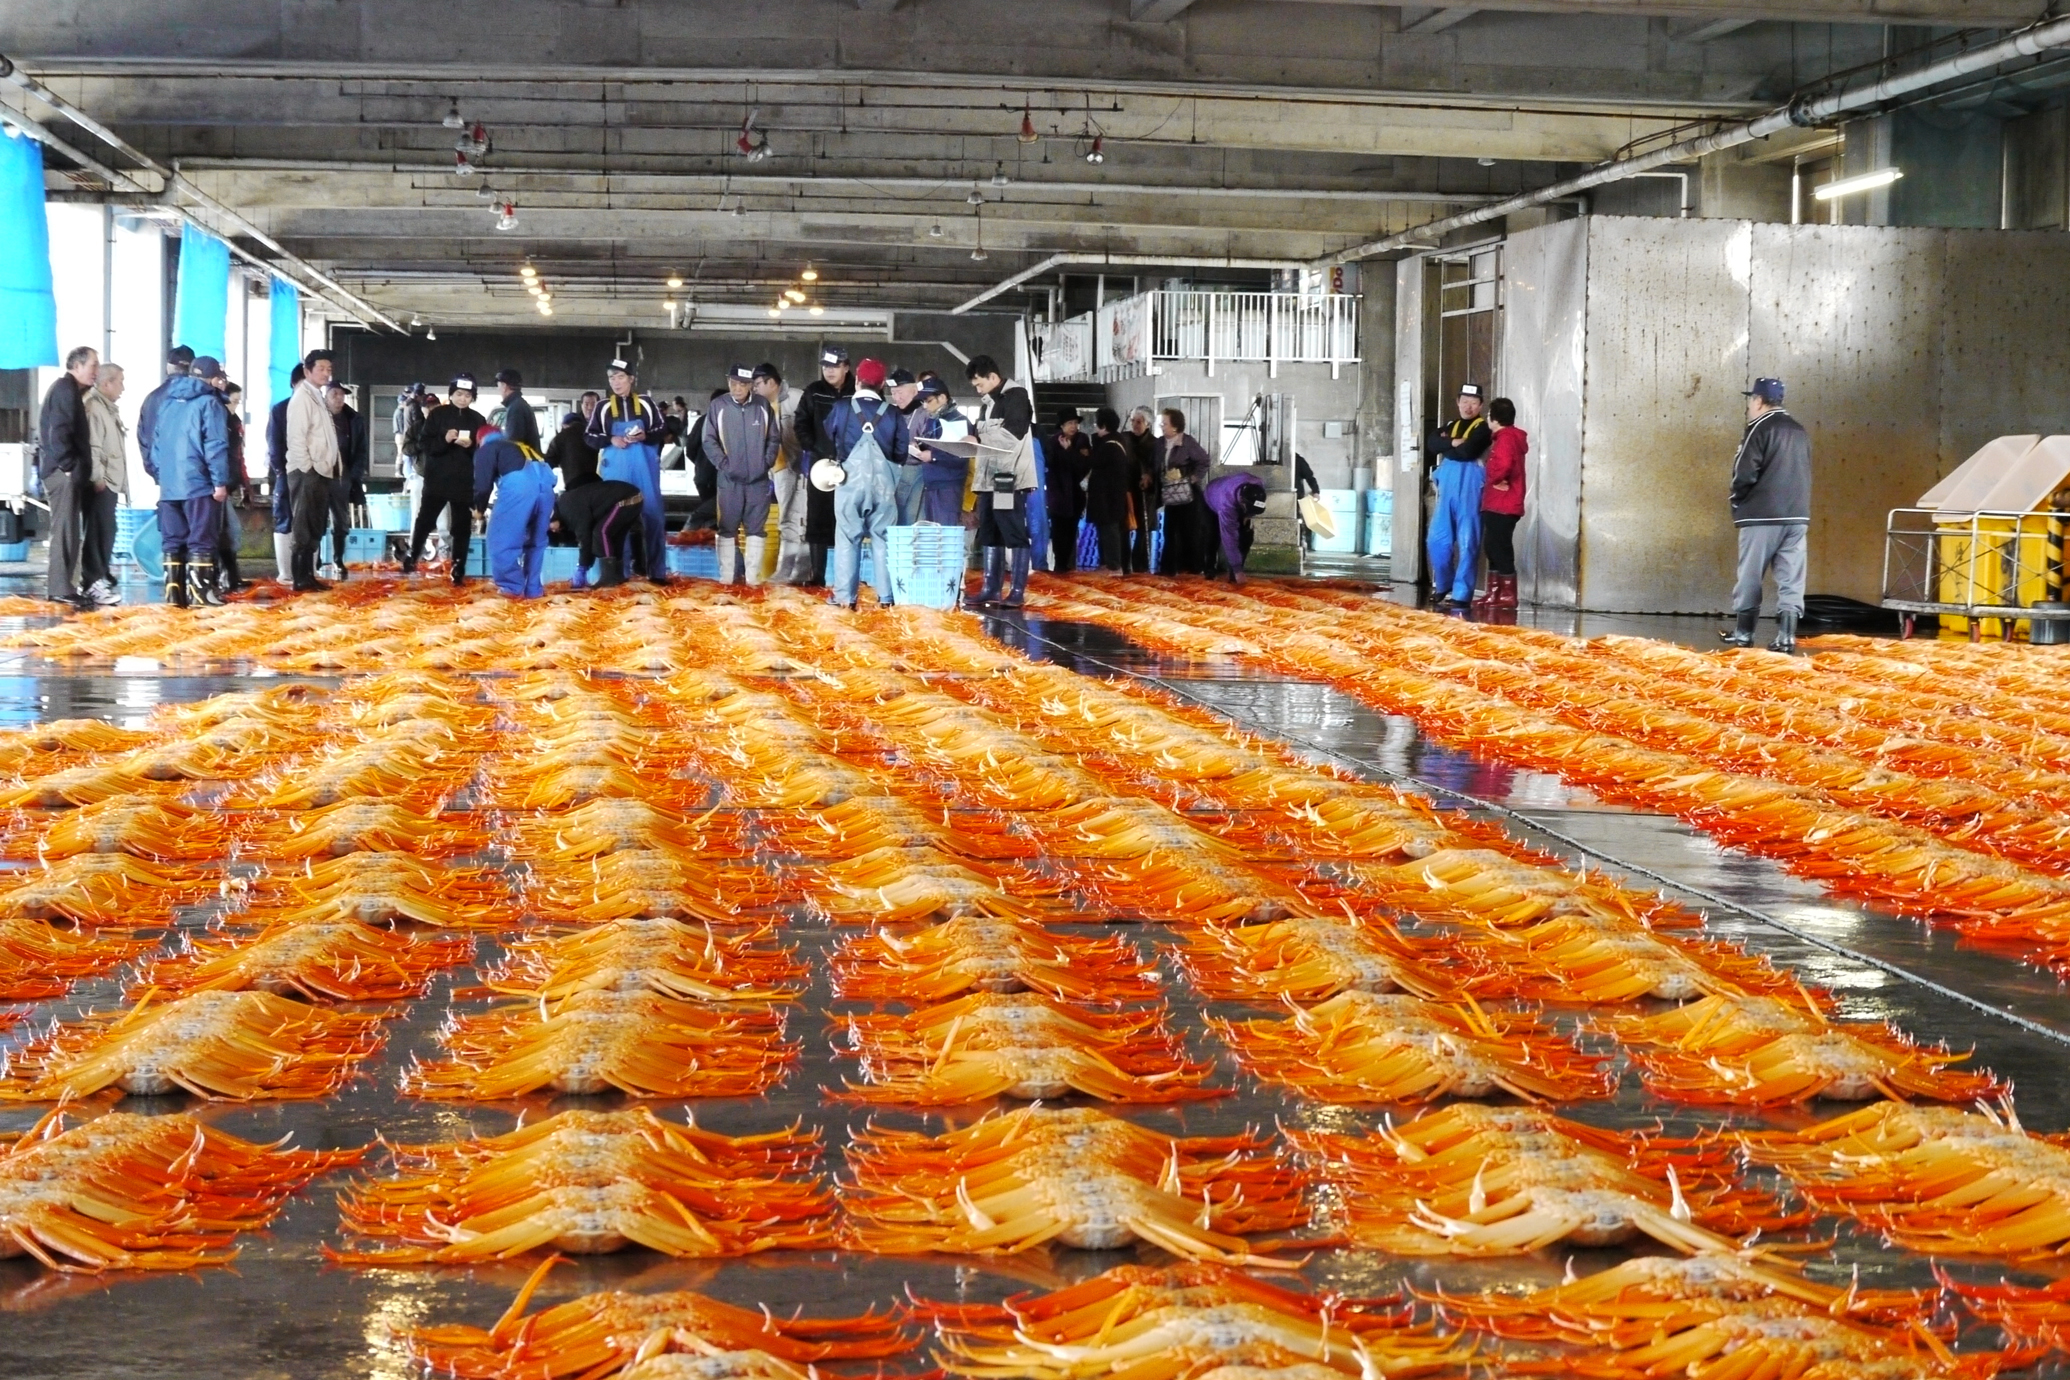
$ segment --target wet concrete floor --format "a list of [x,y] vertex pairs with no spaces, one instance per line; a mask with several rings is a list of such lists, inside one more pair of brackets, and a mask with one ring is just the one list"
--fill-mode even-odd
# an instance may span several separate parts
[[[1709,915],[1711,928],[1839,993],[1848,1015],[1891,1019],[1915,1034],[1977,1049],[1977,1062],[2017,1081],[2020,1114],[2032,1130],[2070,1127],[2070,1085],[2057,1074],[2070,1054],[2070,1013],[2053,978],[1909,921],[1828,897],[1768,862],[1720,849],[1680,822],[1609,807],[1553,778],[1489,763],[1423,739],[1409,720],[1376,714],[1327,687],[1276,680],[1223,664],[1193,664],[1149,656],[1106,629],[1028,620],[987,620],[1000,640],[1092,675],[1140,675],[1323,761],[1428,790],[1441,803],[1491,817],[1551,851],[1661,887]],[[249,1239],[235,1268],[175,1276],[59,1276],[19,1260],[0,1262],[0,1377],[414,1377],[396,1332],[421,1323],[492,1320],[508,1303],[530,1264],[475,1269],[347,1270],[326,1264],[320,1247],[337,1241],[333,1195],[342,1175],[297,1200],[268,1234]],[[1122,1261],[1160,1259],[1158,1253],[1069,1251],[1005,1261],[875,1259],[831,1252],[776,1254],[723,1264],[678,1261],[640,1250],[583,1259],[556,1272],[538,1299],[551,1304],[597,1288],[696,1288],[735,1302],[829,1314],[891,1304],[906,1293],[979,1301],[1080,1280]],[[319,1103],[202,1107],[207,1119],[238,1135],[325,1147],[491,1133],[566,1107],[616,1105],[611,1098],[562,1098],[486,1106],[413,1101],[395,1093],[396,1074],[413,1059],[434,1056],[453,978],[390,1023],[389,1043],[364,1080]],[[0,725],[83,715],[136,725],[156,706],[279,681],[268,675],[171,675],[143,663],[83,674],[0,653]],[[804,1060],[769,1098],[695,1103],[698,1123],[728,1133],[773,1129],[799,1118],[826,1131],[830,1170],[839,1173],[846,1130],[871,1114],[821,1098],[847,1070],[831,1056],[827,1013],[836,1010],[820,961],[791,1033],[804,1041]],[[1204,1008],[1166,962],[1173,1017],[1198,1058],[1218,1058],[1230,1097],[1177,1110],[1129,1109],[1128,1116],[1160,1130],[1201,1133],[1275,1124],[1348,1131],[1377,1124],[1377,1111],[1305,1104],[1243,1076],[1203,1029]],[[1410,1262],[1370,1252],[1323,1251],[1301,1273],[1312,1284],[1358,1294],[1392,1289],[1406,1278],[1455,1288],[1556,1282],[1568,1254],[1490,1263]],[[1833,1251],[1810,1264],[1813,1275],[1841,1280],[1858,1267],[1864,1284],[1931,1284],[1928,1260],[1888,1250],[1840,1225]],[[1616,1099],[1562,1110],[1597,1124],[1691,1129],[1720,1122],[1647,1097],[1628,1070]],[[35,1008],[29,1027],[115,999],[111,980]],[[790,936],[806,957],[824,956],[837,938],[824,926],[797,916]],[[1154,925],[1131,927],[1136,947],[1154,957],[1170,937]],[[1616,1262],[1623,1251],[1580,1251],[1571,1260],[1581,1274]],[[185,1099],[130,1099],[126,1110],[186,1110]],[[1990,1262],[1953,1262],[1956,1273],[1985,1279],[2006,1273]],[[1699,644],[1711,620],[1681,620],[1669,633]],[[944,1119],[891,1112],[879,1121],[941,1129]],[[0,1131],[28,1125],[34,1111],[0,1109]],[[1766,1124],[1800,1124],[1814,1117],[1793,1113]]]

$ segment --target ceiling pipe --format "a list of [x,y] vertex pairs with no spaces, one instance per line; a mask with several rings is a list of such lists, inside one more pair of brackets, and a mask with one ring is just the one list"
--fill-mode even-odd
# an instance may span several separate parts
[[951,314],[965,314],[976,307],[1058,267],[1073,266],[1150,266],[1247,269],[1254,270],[1297,270],[1313,267],[1310,261],[1294,259],[1271,259],[1180,257],[1149,254],[1078,254],[1065,253],[1050,256],[951,309]]
[[[278,256],[281,264],[266,264],[232,246],[239,256],[273,273],[282,273],[283,263],[327,292],[356,319],[370,328],[375,320],[404,335],[407,329],[285,248],[234,209],[215,199],[179,175],[177,159],[171,169],[164,167],[84,111],[50,90],[4,54],[0,54],[0,79],[14,85],[161,178],[168,197],[181,192]],[[212,233],[218,233],[175,205],[184,220]],[[141,184],[125,174],[121,180],[141,190]]]
[[[1048,181],[1023,179],[990,194],[993,201],[1026,203],[1026,193],[1146,195],[1180,197],[1369,201],[1441,204],[1476,204],[1499,199],[1491,194],[1360,189],[1252,188],[1090,181]],[[878,188],[946,189],[959,201],[968,184],[941,178],[903,177],[743,175],[724,173],[655,173],[627,170],[599,174],[571,168],[515,167],[499,162],[494,174],[500,184],[513,177],[574,179],[591,184],[601,178],[605,191],[635,192],[628,182],[698,183],[723,184],[738,195],[795,195],[797,189],[815,185]],[[201,172],[364,172],[433,176],[449,187],[453,182],[451,163],[383,163],[357,160],[196,158],[180,160],[182,170]],[[915,210],[914,215],[936,215],[936,211]]]
[[1974,48],[1908,72],[1844,83],[1822,94],[1801,96],[1758,117],[1729,124],[1710,134],[1673,143],[1644,154],[1602,164],[1582,174],[1531,192],[1365,243],[1330,256],[1328,262],[1352,261],[1406,248],[1431,248],[1416,243],[1575,195],[1670,165],[1694,160],[1793,129],[1815,127],[1840,115],[1870,107],[2017,59],[2070,45],[2070,17],[2040,22],[1993,43]]

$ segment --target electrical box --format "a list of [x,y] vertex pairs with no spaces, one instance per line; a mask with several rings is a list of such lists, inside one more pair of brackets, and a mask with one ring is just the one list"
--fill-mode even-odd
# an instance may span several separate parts
[[1340,421],[1326,421],[1322,423],[1322,434],[1325,439],[1341,439],[1347,434],[1347,422]]

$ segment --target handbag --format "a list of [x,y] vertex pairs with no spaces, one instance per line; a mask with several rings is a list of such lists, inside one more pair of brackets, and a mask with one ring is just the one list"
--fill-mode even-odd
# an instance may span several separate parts
[[1161,492],[1161,501],[1166,507],[1187,505],[1193,501],[1193,488],[1186,479],[1163,481]]

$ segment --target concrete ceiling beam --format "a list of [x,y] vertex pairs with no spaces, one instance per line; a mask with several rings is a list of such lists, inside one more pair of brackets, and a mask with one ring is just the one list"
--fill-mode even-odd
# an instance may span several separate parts
[[1457,26],[1480,12],[1479,8],[1462,6],[1430,8],[1404,5],[1400,12],[1401,23],[1400,32],[1406,34],[1436,34]]

